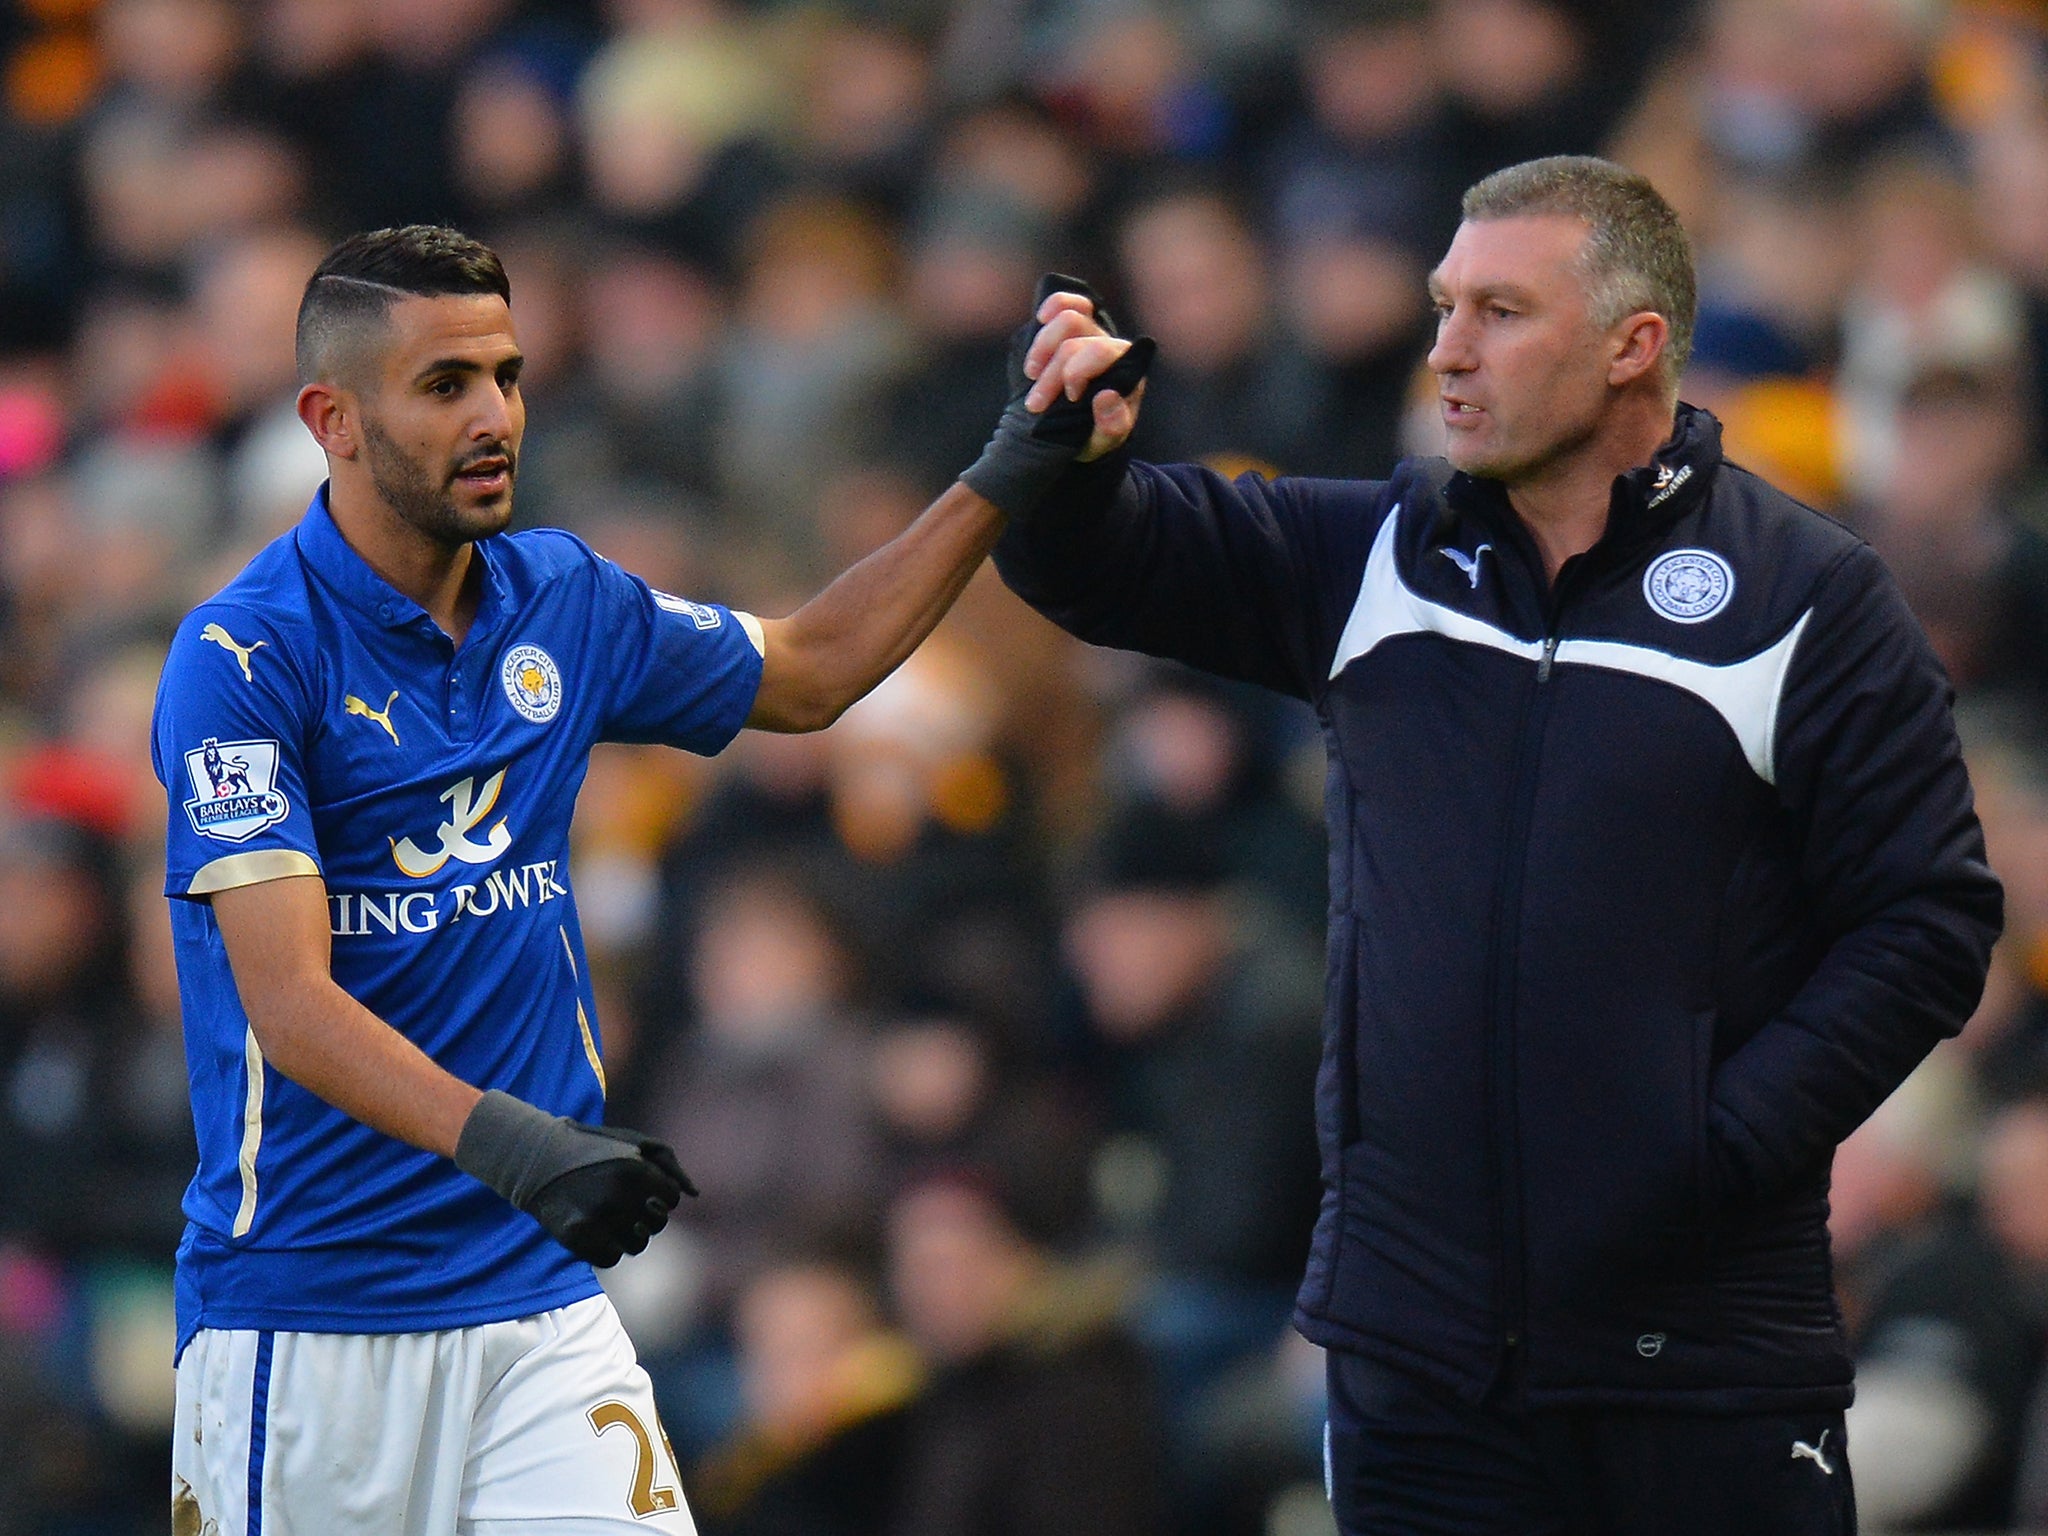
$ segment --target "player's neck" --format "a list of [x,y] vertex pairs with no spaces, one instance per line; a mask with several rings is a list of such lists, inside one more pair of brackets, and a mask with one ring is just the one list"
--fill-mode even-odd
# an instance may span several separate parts
[[385,582],[420,606],[458,646],[474,618],[480,593],[479,568],[472,542],[464,541],[451,545],[434,538],[404,520],[375,495],[348,496],[337,483],[330,486],[329,510],[343,538]]
[[1507,487],[1510,504],[1528,528],[1544,560],[1546,579],[1554,581],[1565,562],[1591,549],[1605,533],[1615,479],[1648,463],[1673,432],[1673,407],[1659,399],[1645,397],[1610,413],[1583,444]]

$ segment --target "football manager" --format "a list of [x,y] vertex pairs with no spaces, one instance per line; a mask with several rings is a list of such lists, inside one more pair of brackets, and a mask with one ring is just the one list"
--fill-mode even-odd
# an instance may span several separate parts
[[[1328,1482],[1344,1533],[1516,1536],[1826,1536],[1855,1529],[1844,1421],[1853,1375],[1831,1286],[1826,1223],[1831,1152],[1976,1005],[2001,917],[1940,668],[1879,558],[1853,534],[1722,458],[1718,423],[1677,399],[1695,316],[1694,266],[1679,221],[1648,181],[1601,160],[1567,156],[1505,168],[1466,192],[1461,226],[1429,281],[1445,458],[1407,458],[1385,483],[1241,477],[1131,461],[1123,447],[1143,398],[1123,341],[1084,284],[1055,279],[1019,343],[1005,423],[964,481],[1012,516],[996,559],[1011,588],[1073,634],[1274,688],[1311,704],[1327,741],[1330,904],[1325,1054],[1316,1097],[1325,1193],[1295,1321],[1329,1356]],[[1085,410],[1082,444],[1031,426]]]

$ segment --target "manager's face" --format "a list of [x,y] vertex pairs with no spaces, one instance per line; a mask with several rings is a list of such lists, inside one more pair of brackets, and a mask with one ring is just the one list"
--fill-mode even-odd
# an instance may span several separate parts
[[1590,232],[1583,221],[1568,215],[1538,214],[1464,222],[1428,283],[1437,314],[1436,338],[1426,363],[1437,378],[1449,460],[1460,470],[1513,484],[1539,476],[1591,437],[1611,399],[1603,328],[1595,325],[1577,263]]
[[518,383],[522,360],[507,304],[495,294],[409,297],[392,307],[373,379],[367,380],[360,399],[365,462],[378,495],[401,519],[442,544],[454,545],[498,532],[509,523],[517,458],[526,418]]

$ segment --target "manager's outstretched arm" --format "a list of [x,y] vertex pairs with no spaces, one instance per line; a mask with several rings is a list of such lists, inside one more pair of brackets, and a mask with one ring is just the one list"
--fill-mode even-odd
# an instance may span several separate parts
[[[1085,641],[1179,661],[1206,671],[1311,699],[1328,679],[1331,659],[1377,533],[1397,501],[1386,483],[1340,482],[1246,474],[1233,480],[1201,465],[1147,465],[1120,452],[1134,424],[1141,386],[1113,414],[1097,410],[1089,444],[1047,481],[1031,476],[1020,499],[1030,512],[1014,519],[993,552],[998,572],[1014,593],[1057,625]],[[1056,413],[1117,376],[1149,343],[1118,338],[1083,283],[1044,296],[1011,411]],[[996,454],[996,444],[966,479],[974,484]],[[1003,499],[1000,474],[992,498]]]

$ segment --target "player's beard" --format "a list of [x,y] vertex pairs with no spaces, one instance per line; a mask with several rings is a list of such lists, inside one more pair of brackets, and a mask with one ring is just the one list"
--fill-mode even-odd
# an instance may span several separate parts
[[[452,466],[438,484],[420,461],[410,455],[372,419],[362,421],[363,440],[372,484],[382,501],[404,522],[443,546],[454,547],[499,532],[509,523],[511,512],[511,487],[516,471],[516,458],[509,445],[491,444]],[[465,511],[450,494],[465,463],[488,457],[502,457],[506,460],[508,490],[503,498]]]

